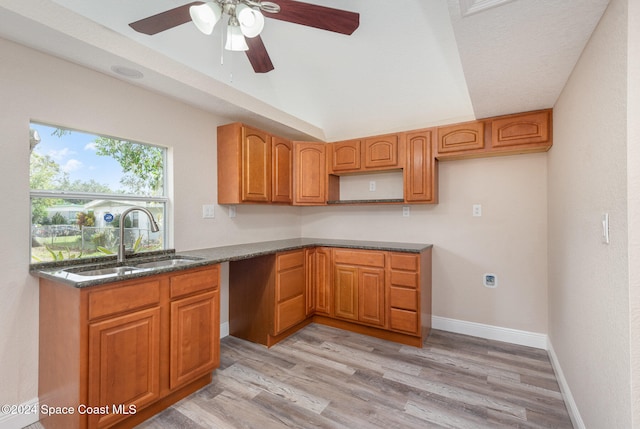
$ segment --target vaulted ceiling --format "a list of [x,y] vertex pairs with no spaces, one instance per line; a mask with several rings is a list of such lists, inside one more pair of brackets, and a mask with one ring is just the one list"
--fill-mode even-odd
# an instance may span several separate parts
[[[179,0],[0,0],[0,36],[184,101],[234,121],[242,121],[294,139],[333,141],[424,127],[553,106],[609,0],[374,0],[310,0],[306,2],[360,13],[360,26],[350,37],[268,18],[261,36],[276,69],[266,74],[255,74],[244,53],[222,50],[222,26],[218,25],[211,36],[202,35],[191,22],[152,36],[136,33],[127,24],[189,2]],[[143,78],[130,78],[114,72],[119,66],[141,71]]]

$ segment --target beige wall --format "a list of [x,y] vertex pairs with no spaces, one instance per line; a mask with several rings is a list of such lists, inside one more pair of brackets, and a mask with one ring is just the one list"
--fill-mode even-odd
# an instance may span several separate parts
[[[627,148],[628,188],[627,192],[629,219],[629,261],[630,315],[630,339],[640,339],[640,120],[640,96],[640,48],[640,2],[634,1],[629,1],[628,38],[628,92],[627,111],[628,143]],[[632,340],[630,344],[631,348],[631,371],[632,391],[631,395],[633,427],[640,427],[640,341]]]
[[[3,277],[0,290],[0,404],[19,404],[35,398],[37,393],[38,325],[38,280],[28,275],[29,255],[29,120],[35,120],[170,147],[170,162],[173,179],[173,244],[178,251],[251,241],[293,237],[300,236],[299,208],[241,207],[235,219],[229,219],[224,207],[216,206],[215,219],[201,219],[202,205],[216,202],[216,153],[215,144],[216,126],[229,121],[109,77],[33,51],[0,39],[0,99],[2,103],[0,118],[0,194],[2,198],[2,229],[0,245],[0,271]],[[223,301],[227,295],[223,284]],[[222,315],[226,320],[226,305]]]
[[[539,333],[547,333],[547,219],[546,153],[471,160],[440,162],[440,203],[434,206],[411,205],[411,217],[402,217],[402,206],[363,206],[307,208],[302,213],[302,231],[304,236],[433,243],[433,314],[437,316]],[[498,288],[486,289],[482,284],[482,275],[488,272],[498,275]],[[472,217],[472,204],[482,204],[483,217]]]
[[[627,187],[628,162],[627,129],[627,0],[612,0],[575,68],[554,109],[554,146],[549,159],[549,336],[585,426],[589,428],[631,428],[629,296],[629,270],[628,209],[627,196],[633,188],[636,195],[629,203],[637,206],[637,178],[635,188]],[[609,212],[611,242],[606,246],[601,239],[601,215]]]

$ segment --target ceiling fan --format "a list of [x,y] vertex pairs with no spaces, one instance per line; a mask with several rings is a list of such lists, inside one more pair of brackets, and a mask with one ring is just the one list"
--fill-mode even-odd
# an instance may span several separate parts
[[205,34],[211,34],[216,23],[225,15],[229,16],[225,49],[230,50],[244,50],[255,72],[264,73],[271,71],[274,67],[264,44],[259,34],[264,24],[264,16],[275,19],[348,35],[352,34],[359,26],[359,13],[290,0],[263,1],[259,0],[214,0],[209,2],[195,1],[137,21],[128,25],[136,31],[149,35],[153,35],[191,21]]

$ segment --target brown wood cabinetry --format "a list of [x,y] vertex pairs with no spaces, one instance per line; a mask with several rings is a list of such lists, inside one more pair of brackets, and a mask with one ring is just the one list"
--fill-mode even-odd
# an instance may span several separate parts
[[543,110],[496,117],[438,128],[438,140],[436,157],[441,160],[450,160],[460,159],[547,151],[552,145],[552,109]]
[[402,134],[387,135],[372,137],[365,139],[363,145],[363,170],[381,170],[402,168],[404,163],[402,139]]
[[218,175],[218,204],[263,203],[275,202],[282,203],[291,203],[291,179],[292,165],[291,142],[281,138],[275,137],[263,131],[238,123],[218,127],[217,147],[218,157],[217,169]]
[[327,184],[328,178],[326,162],[326,144],[322,143],[294,142],[294,205],[321,205],[326,204],[327,198]]
[[211,381],[211,371],[219,365],[219,266],[214,266],[180,272],[86,288],[76,288],[44,279],[40,280],[40,328],[39,399],[49,406],[72,407],[87,406],[100,412],[42,416],[41,424],[46,428],[81,428],[132,427]]
[[477,122],[470,122],[441,127],[437,127],[437,151],[439,156],[450,154],[456,154],[460,152],[476,151],[484,149],[485,145],[484,136],[484,122]]
[[[437,161],[548,151],[552,144],[552,109],[547,109],[436,127],[325,144],[321,143],[292,142],[238,123],[218,127],[218,203],[223,204],[256,203],[279,203],[299,205],[352,204],[436,204],[438,200],[438,180]],[[340,175],[383,172],[388,170],[402,170],[404,198],[375,199],[364,201],[340,201]]]
[[330,164],[332,173],[355,172],[359,171],[361,167],[361,140],[350,140],[352,141],[336,142],[327,145],[330,151]]
[[282,203],[291,204],[293,199],[293,145],[291,141],[278,137],[272,137],[272,202],[277,203]]
[[323,314],[328,315],[332,312],[331,273],[331,249],[322,247],[310,248],[305,250],[306,258],[306,266],[307,278],[306,282],[307,292],[307,316],[311,316],[314,314]]
[[358,250],[336,250],[334,252],[334,281],[333,285],[335,300],[335,317],[356,321],[375,326],[385,326],[385,277],[384,273],[385,261],[385,252]]
[[274,327],[272,335],[277,335],[283,332],[287,329],[303,321],[306,317],[306,296],[305,255],[303,250],[279,254],[277,254],[276,261],[275,300],[275,308]]
[[405,134],[407,156],[406,167],[404,170],[404,197],[406,202],[413,203],[438,203],[438,194],[437,177],[438,179],[437,161],[434,156],[433,141],[433,130],[422,130]]
[[230,285],[229,306],[230,315],[229,326],[231,335],[264,345],[271,346],[301,327],[300,323],[305,321],[307,314],[305,263],[305,253],[303,249],[290,252],[282,252],[230,263],[229,281]]
[[520,150],[547,150],[551,145],[551,110],[540,111],[504,116],[488,120],[491,127],[491,144],[493,149],[499,149],[509,150],[516,147]]
[[311,322],[315,322],[420,347],[431,326],[431,248],[417,254],[411,253],[342,248],[313,247],[302,250],[259,256],[249,259],[230,262],[229,284],[230,334],[269,347]]

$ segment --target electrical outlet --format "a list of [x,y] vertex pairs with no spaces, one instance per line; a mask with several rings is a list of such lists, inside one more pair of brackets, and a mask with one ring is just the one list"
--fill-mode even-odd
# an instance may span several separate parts
[[410,217],[410,206],[403,206],[403,208],[402,213],[403,217]]
[[228,214],[229,218],[235,218],[236,216],[236,207],[234,206],[229,206],[228,209]]
[[497,286],[497,277],[495,274],[491,273],[487,273],[483,274],[483,284],[485,287],[492,288],[496,288]]
[[202,217],[205,218],[215,218],[215,205],[203,205],[202,208]]
[[472,215],[475,217],[481,217],[482,215],[482,205],[480,204],[474,204],[472,207]]
[[369,184],[369,191],[372,192],[376,191],[376,182],[374,181],[370,181]]

